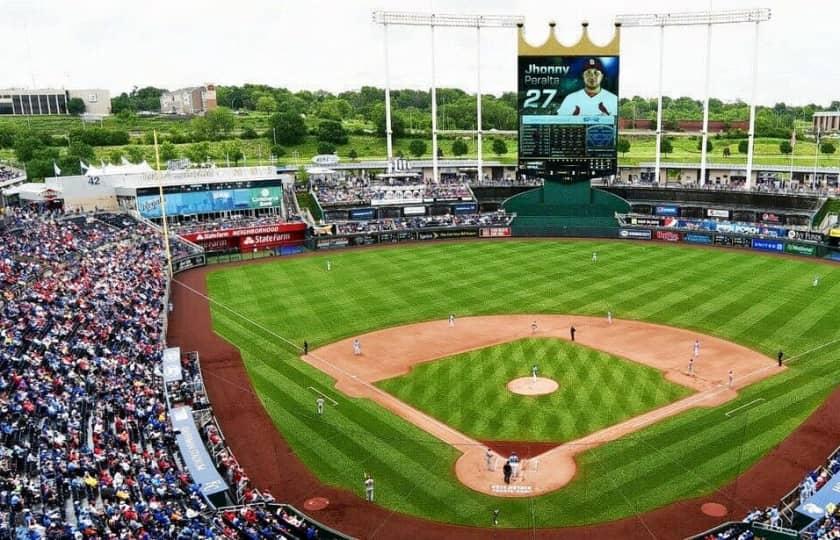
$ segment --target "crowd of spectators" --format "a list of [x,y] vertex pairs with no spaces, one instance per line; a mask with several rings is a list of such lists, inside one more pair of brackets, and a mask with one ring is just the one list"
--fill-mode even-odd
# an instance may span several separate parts
[[372,180],[366,177],[349,176],[351,177],[330,176],[310,180],[310,190],[318,200],[322,206],[343,205],[398,204],[413,204],[436,200],[475,200],[465,178],[453,178],[436,183],[426,182],[417,177],[391,177]]
[[0,182],[4,181],[9,180],[23,176],[24,172],[6,165],[0,165]]
[[509,227],[514,216],[501,211],[487,214],[448,215],[438,216],[425,216],[381,219],[377,220],[340,222],[335,224],[337,234],[351,234],[442,227]]
[[283,216],[279,215],[252,216],[238,215],[231,215],[233,216],[205,221],[190,220],[178,223],[173,222],[168,224],[170,233],[175,234],[187,234],[201,232],[231,229],[249,228],[263,226],[275,225],[288,222]]
[[[291,521],[305,527],[302,532],[282,519],[287,509],[255,505],[223,512],[213,511],[188,473],[181,469],[176,440],[169,421],[161,373],[167,282],[161,238],[157,230],[119,214],[86,215],[38,214],[18,209],[8,213],[0,239],[0,470],[0,538],[171,538],[181,540],[197,538],[281,538],[286,530],[301,538],[311,526],[293,517]],[[195,390],[195,372],[185,367]],[[270,497],[250,497],[271,504]]]

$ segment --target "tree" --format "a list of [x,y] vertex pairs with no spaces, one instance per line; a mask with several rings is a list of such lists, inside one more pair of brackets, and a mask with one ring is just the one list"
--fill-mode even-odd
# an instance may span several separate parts
[[226,159],[233,162],[234,166],[238,165],[239,161],[244,160],[244,154],[241,147],[241,143],[238,141],[231,141],[224,143],[223,147]]
[[823,142],[820,146],[820,152],[824,154],[833,154],[836,152],[836,148],[834,144],[830,142]]
[[258,98],[256,104],[256,110],[262,112],[273,112],[277,111],[277,101],[271,96],[265,95]]
[[444,153],[442,147],[440,146],[439,145],[437,150],[438,158],[442,158],[444,157]]
[[248,140],[249,139],[254,139],[258,138],[257,132],[251,127],[245,127],[240,134],[240,138]]
[[410,142],[408,150],[414,157],[419,157],[425,154],[427,150],[427,146],[425,142],[419,139],[415,139]]
[[619,152],[623,155],[627,153],[630,150],[631,144],[628,138],[619,138],[617,142],[616,148],[618,152]]
[[666,138],[663,138],[661,142],[661,149],[660,147],[661,153],[668,155],[667,154],[673,153],[673,144],[670,139]]
[[503,156],[501,155],[507,154],[508,150],[506,143],[502,139],[498,138],[493,140],[492,145],[492,152],[498,156]]
[[288,145],[294,145],[302,143],[307,133],[306,125],[301,115],[294,112],[280,112],[272,115],[269,120],[269,124],[273,131],[272,135],[276,136],[276,140],[279,144]]
[[223,107],[219,107],[206,113],[205,117],[208,123],[211,132],[214,139],[230,133],[234,127],[235,123],[235,118],[233,113],[230,109]]
[[14,144],[15,154],[19,162],[27,162],[33,159],[35,153],[46,145],[32,133],[26,133],[28,134],[18,136]]
[[[711,140],[707,138],[706,145],[706,151],[710,153],[713,149],[713,145]],[[697,148],[698,150],[702,150],[702,138],[701,136],[698,140]]]
[[74,157],[76,161],[81,160],[88,162],[95,160],[95,151],[93,147],[79,140],[73,140],[69,146],[66,155]]
[[159,153],[160,155],[160,159],[165,162],[176,159],[178,156],[177,147],[172,143],[167,141],[160,145]]
[[199,164],[206,163],[210,157],[210,147],[208,142],[200,142],[189,145],[186,151],[187,157],[194,163]]
[[468,152],[468,147],[466,142],[463,139],[459,138],[453,141],[451,149],[453,156],[462,156]]
[[749,144],[748,140],[740,140],[738,144],[738,152],[742,154],[748,154]]
[[779,145],[779,149],[781,153],[786,155],[791,154],[793,150],[792,146],[788,140],[783,140]]
[[67,111],[72,115],[78,116],[86,112],[86,107],[82,98],[75,97],[68,100],[67,105]]
[[723,157],[729,157],[731,156],[731,152],[729,146],[725,146],[722,151]]
[[109,153],[108,161],[112,164],[121,164],[123,154],[122,150],[117,148],[113,150]]
[[359,156],[358,157],[358,152],[354,149],[352,147],[348,153],[348,155],[349,159],[353,161],[357,159]]
[[129,146],[127,149],[127,159],[132,163],[136,164],[141,163],[144,159],[144,151],[142,147],[138,146]]
[[273,145],[271,148],[271,154],[275,156],[277,158],[279,158],[286,155],[286,151],[285,150],[282,146],[278,145]]
[[322,141],[318,143],[317,150],[319,154],[333,154],[336,150],[335,145],[328,142]]
[[317,136],[319,141],[332,143],[336,145],[342,144],[346,144],[348,140],[348,136],[341,123],[341,122],[333,120],[322,120],[318,127],[318,132]]

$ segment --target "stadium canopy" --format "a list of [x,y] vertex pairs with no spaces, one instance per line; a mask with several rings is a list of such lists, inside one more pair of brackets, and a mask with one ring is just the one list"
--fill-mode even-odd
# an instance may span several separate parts
[[150,165],[145,160],[139,164],[135,164],[125,161],[119,165],[114,165],[102,163],[101,167],[87,166],[84,175],[89,177],[113,175],[120,175],[142,173],[150,173],[154,171]]
[[307,174],[326,175],[334,174],[337,172],[332,169],[324,167],[313,166],[306,169]]
[[51,201],[62,198],[62,189],[58,186],[49,186],[43,183],[24,183],[19,185],[3,190],[2,194],[6,197],[18,195],[21,201],[44,202]]

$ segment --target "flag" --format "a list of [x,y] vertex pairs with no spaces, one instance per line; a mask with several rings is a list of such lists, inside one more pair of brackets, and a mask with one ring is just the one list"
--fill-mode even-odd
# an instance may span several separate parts
[[55,161],[53,162],[54,168],[54,172],[56,176],[60,176],[61,174],[61,170],[58,166],[56,162]]
[[80,158],[80,168],[83,174],[84,173],[89,169],[89,168],[88,164],[87,166]]

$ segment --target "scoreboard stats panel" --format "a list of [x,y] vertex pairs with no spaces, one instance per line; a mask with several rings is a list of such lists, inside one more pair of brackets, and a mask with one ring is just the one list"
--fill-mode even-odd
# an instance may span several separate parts
[[618,96],[617,92],[618,56],[519,56],[519,155],[520,165],[524,173],[569,181],[585,180],[615,174],[617,169],[616,145],[618,116]]

